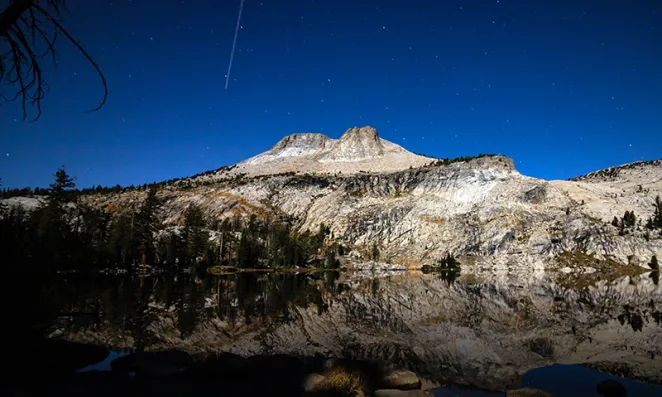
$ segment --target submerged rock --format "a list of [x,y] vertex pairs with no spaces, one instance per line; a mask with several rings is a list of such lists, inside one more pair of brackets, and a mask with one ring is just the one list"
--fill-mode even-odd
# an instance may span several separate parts
[[373,392],[373,397],[433,397],[432,393],[428,391],[418,390],[410,390],[388,389],[380,389]]
[[127,372],[134,372],[138,374],[153,377],[163,377],[179,373],[193,362],[192,357],[183,351],[169,350],[171,351],[147,352],[130,354],[119,358],[111,362],[111,367],[114,371]]
[[510,390],[506,392],[506,397],[554,397],[552,394],[538,389],[532,388],[522,388],[520,389]]
[[597,385],[596,390],[600,395],[607,397],[623,397],[627,396],[627,392],[625,387],[618,381],[609,379],[601,382]]

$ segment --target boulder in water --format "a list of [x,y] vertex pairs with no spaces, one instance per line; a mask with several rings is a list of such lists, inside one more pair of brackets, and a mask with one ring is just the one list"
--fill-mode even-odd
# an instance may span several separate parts
[[607,397],[623,397],[627,396],[627,392],[625,387],[619,382],[615,380],[610,379],[601,382],[597,385],[596,390],[600,395]]
[[134,372],[137,374],[153,377],[163,377],[179,373],[184,369],[192,364],[193,360],[187,353],[174,350],[169,351],[149,352],[134,353],[116,359],[111,362],[111,367],[114,371],[127,372]]
[[520,389],[510,390],[506,392],[506,397],[553,397],[553,395],[547,392],[538,389],[532,388],[522,388]]
[[380,382],[382,389],[392,389],[407,390],[420,389],[421,385],[421,381],[416,374],[410,371],[402,369],[391,369],[384,374]]
[[373,397],[433,397],[432,393],[428,391],[418,390],[410,390],[388,389],[380,389],[373,392]]

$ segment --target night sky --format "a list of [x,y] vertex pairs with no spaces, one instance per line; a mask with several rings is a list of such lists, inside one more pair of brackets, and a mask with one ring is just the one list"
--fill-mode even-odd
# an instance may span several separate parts
[[224,89],[240,1],[71,0],[65,25],[99,63],[109,82],[108,104],[96,113],[83,113],[97,105],[103,91],[94,70],[73,46],[60,42],[58,69],[45,61],[45,77],[52,89],[43,102],[43,115],[36,123],[23,122],[18,104],[0,106],[0,175],[4,187],[47,186],[57,166],[64,164],[80,186],[139,184],[189,175],[236,162],[266,150],[284,136],[296,132],[320,132],[337,139],[349,127],[371,125],[384,137],[414,152],[440,157],[497,153],[513,157],[521,174],[550,179],[563,179],[621,163],[662,158],[662,1],[652,0],[282,0],[245,0],[228,89]]

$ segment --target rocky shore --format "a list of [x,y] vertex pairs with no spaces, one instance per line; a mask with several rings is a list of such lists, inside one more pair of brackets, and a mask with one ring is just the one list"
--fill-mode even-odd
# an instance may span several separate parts
[[[454,389],[423,379],[413,372],[384,361],[367,361],[317,357],[297,357],[285,355],[266,355],[247,357],[226,353],[203,357],[194,357],[185,352],[173,350],[124,354],[114,354],[101,347],[57,340],[33,340],[20,355],[3,357],[2,370],[11,377],[0,388],[1,395],[14,396],[48,395],[53,396],[116,396],[120,395],[177,396],[251,396],[280,395],[310,397],[418,397],[447,396],[446,392],[453,390],[453,396],[473,396],[471,389]],[[627,397],[627,388],[616,379],[607,379],[595,384],[595,394],[607,397]],[[505,397],[555,397],[551,392],[530,387],[519,387],[505,391]],[[33,370],[25,371],[24,364],[33,363]],[[573,396],[572,385],[568,382],[568,396]],[[504,392],[480,395],[504,396]]]

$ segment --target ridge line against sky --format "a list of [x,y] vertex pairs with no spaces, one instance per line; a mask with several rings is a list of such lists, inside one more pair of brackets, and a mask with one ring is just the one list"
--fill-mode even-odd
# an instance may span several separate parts
[[438,157],[468,156],[483,153],[499,153],[511,157],[522,174],[547,179],[565,179],[612,166],[662,157],[662,3],[642,0],[584,1],[473,0],[433,2],[421,0],[402,1],[294,0],[286,2],[247,0],[244,4],[228,90],[224,86],[240,0],[198,3],[166,0],[157,9],[147,0],[98,1],[71,0],[65,25],[97,61],[108,79],[109,101],[98,113],[84,113],[100,96],[98,77],[74,47],[61,43],[58,69],[44,62],[44,74],[52,89],[43,101],[43,117],[36,123],[21,122],[18,103],[0,107],[0,176],[3,187],[47,186],[57,166],[64,164],[80,186],[140,184],[186,176],[238,162],[265,151],[286,135],[298,132],[320,132],[335,139],[352,126],[372,125],[382,136],[412,152]]

